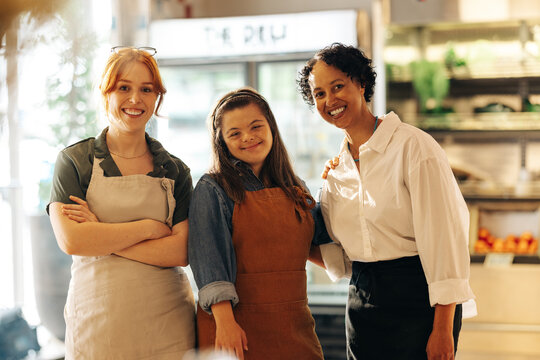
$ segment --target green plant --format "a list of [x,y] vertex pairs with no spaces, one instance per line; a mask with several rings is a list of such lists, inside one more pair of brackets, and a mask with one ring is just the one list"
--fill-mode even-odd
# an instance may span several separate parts
[[456,69],[461,68],[467,67],[467,63],[465,59],[466,58],[460,57],[458,56],[455,51],[453,44],[449,43],[447,47],[447,51],[445,53],[444,59],[445,65],[448,70],[449,71],[453,73]]
[[450,83],[443,64],[439,62],[433,62],[425,60],[411,62],[411,70],[413,87],[419,98],[420,112],[423,113],[439,113],[443,111],[442,102],[443,100],[449,92]]
[[[82,0],[71,0],[57,15],[57,20],[60,25],[57,29],[57,33],[53,36],[52,41],[55,45],[60,47],[58,71],[47,79],[46,99],[48,107],[58,115],[55,121],[50,125],[53,136],[46,139],[49,144],[56,148],[62,148],[74,142],[97,134],[98,129],[96,108],[93,103],[93,78],[92,73],[94,54],[97,47],[97,40],[87,20],[89,2]],[[50,196],[53,164],[51,162],[48,177],[40,180],[39,189],[40,209],[43,209]]]
[[[57,11],[63,7],[68,0],[2,0],[0,3],[0,61],[11,58],[13,63],[16,63],[20,53],[27,49],[32,47],[42,40],[42,36],[36,36],[37,30],[43,25],[49,22],[55,15]],[[5,76],[0,82],[5,82],[9,91],[9,86],[17,83],[16,77],[11,74],[4,74],[0,70],[0,75]],[[6,47],[8,43],[8,34],[10,30],[17,35],[15,37],[16,46]],[[0,135],[5,130],[4,123],[6,119],[6,114],[0,111]],[[0,99],[3,94],[4,86],[0,85]],[[7,103],[11,103],[13,97],[8,95]],[[24,28],[27,31],[19,31]]]

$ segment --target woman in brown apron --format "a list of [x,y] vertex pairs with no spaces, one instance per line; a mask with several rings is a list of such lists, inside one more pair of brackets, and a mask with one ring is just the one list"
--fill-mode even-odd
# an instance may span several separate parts
[[199,288],[199,303],[197,318],[199,347],[227,351],[241,359],[323,359],[322,350],[314,330],[314,322],[307,304],[305,267],[313,241],[323,243],[330,241],[320,220],[315,222],[311,212],[314,201],[292,170],[273,115],[266,100],[252,89],[244,88],[225,95],[215,107],[210,119],[212,129],[214,158],[212,170],[200,179],[195,189],[190,207],[188,252],[193,272]]
[[187,211],[192,188],[189,170],[182,161],[169,154],[160,144],[145,133],[145,127],[152,114],[158,112],[165,90],[151,49],[115,48],[109,58],[100,86],[110,124],[99,137],[85,140],[68,147],[60,153],[56,164],[51,202],[48,210],[59,246],[67,253],[73,255],[72,274],[65,310],[66,330],[66,359],[181,359],[184,353],[195,346],[194,300],[187,277],[179,266],[187,266]]

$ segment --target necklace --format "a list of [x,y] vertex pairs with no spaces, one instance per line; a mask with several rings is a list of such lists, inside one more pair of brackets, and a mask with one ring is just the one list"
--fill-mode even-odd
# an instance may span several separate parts
[[143,154],[131,157],[124,156],[114,152],[110,150],[108,151],[112,154],[124,159],[134,159],[139,158],[147,154],[148,153],[148,149],[147,148]]
[[[376,116],[375,119],[375,123],[374,128],[372,134],[375,132],[378,126],[378,116]],[[354,158],[352,159],[356,162],[359,162],[359,157],[358,159]],[[349,142],[348,146],[349,152],[350,150],[350,144]]]

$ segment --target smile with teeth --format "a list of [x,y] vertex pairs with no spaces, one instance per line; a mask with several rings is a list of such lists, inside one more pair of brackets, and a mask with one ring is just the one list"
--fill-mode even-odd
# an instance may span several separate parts
[[332,116],[335,116],[340,114],[341,113],[345,110],[345,109],[344,105],[343,107],[338,108],[331,111],[328,113]]
[[144,111],[139,109],[130,109],[126,108],[122,110],[129,115],[136,116],[140,115],[145,112]]

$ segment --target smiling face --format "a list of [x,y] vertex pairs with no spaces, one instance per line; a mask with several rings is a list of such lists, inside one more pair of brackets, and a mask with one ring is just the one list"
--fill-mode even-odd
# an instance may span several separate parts
[[345,129],[357,125],[357,121],[361,118],[364,106],[367,106],[364,99],[364,89],[359,82],[354,81],[343,72],[335,67],[327,64],[323,61],[319,60],[314,66],[309,77],[309,83],[314,101],[318,111],[322,118],[329,123],[341,129]]
[[138,61],[134,61],[127,64],[119,76],[118,79],[111,92],[108,93],[108,110],[110,123],[112,128],[123,132],[144,131],[146,124],[151,117],[154,111],[158,95],[154,88],[155,87],[151,72],[144,64]]
[[222,133],[223,139],[231,155],[249,165],[258,177],[263,164],[272,147],[272,134],[267,120],[258,105],[251,103],[246,106],[230,110],[223,114],[222,127]]

